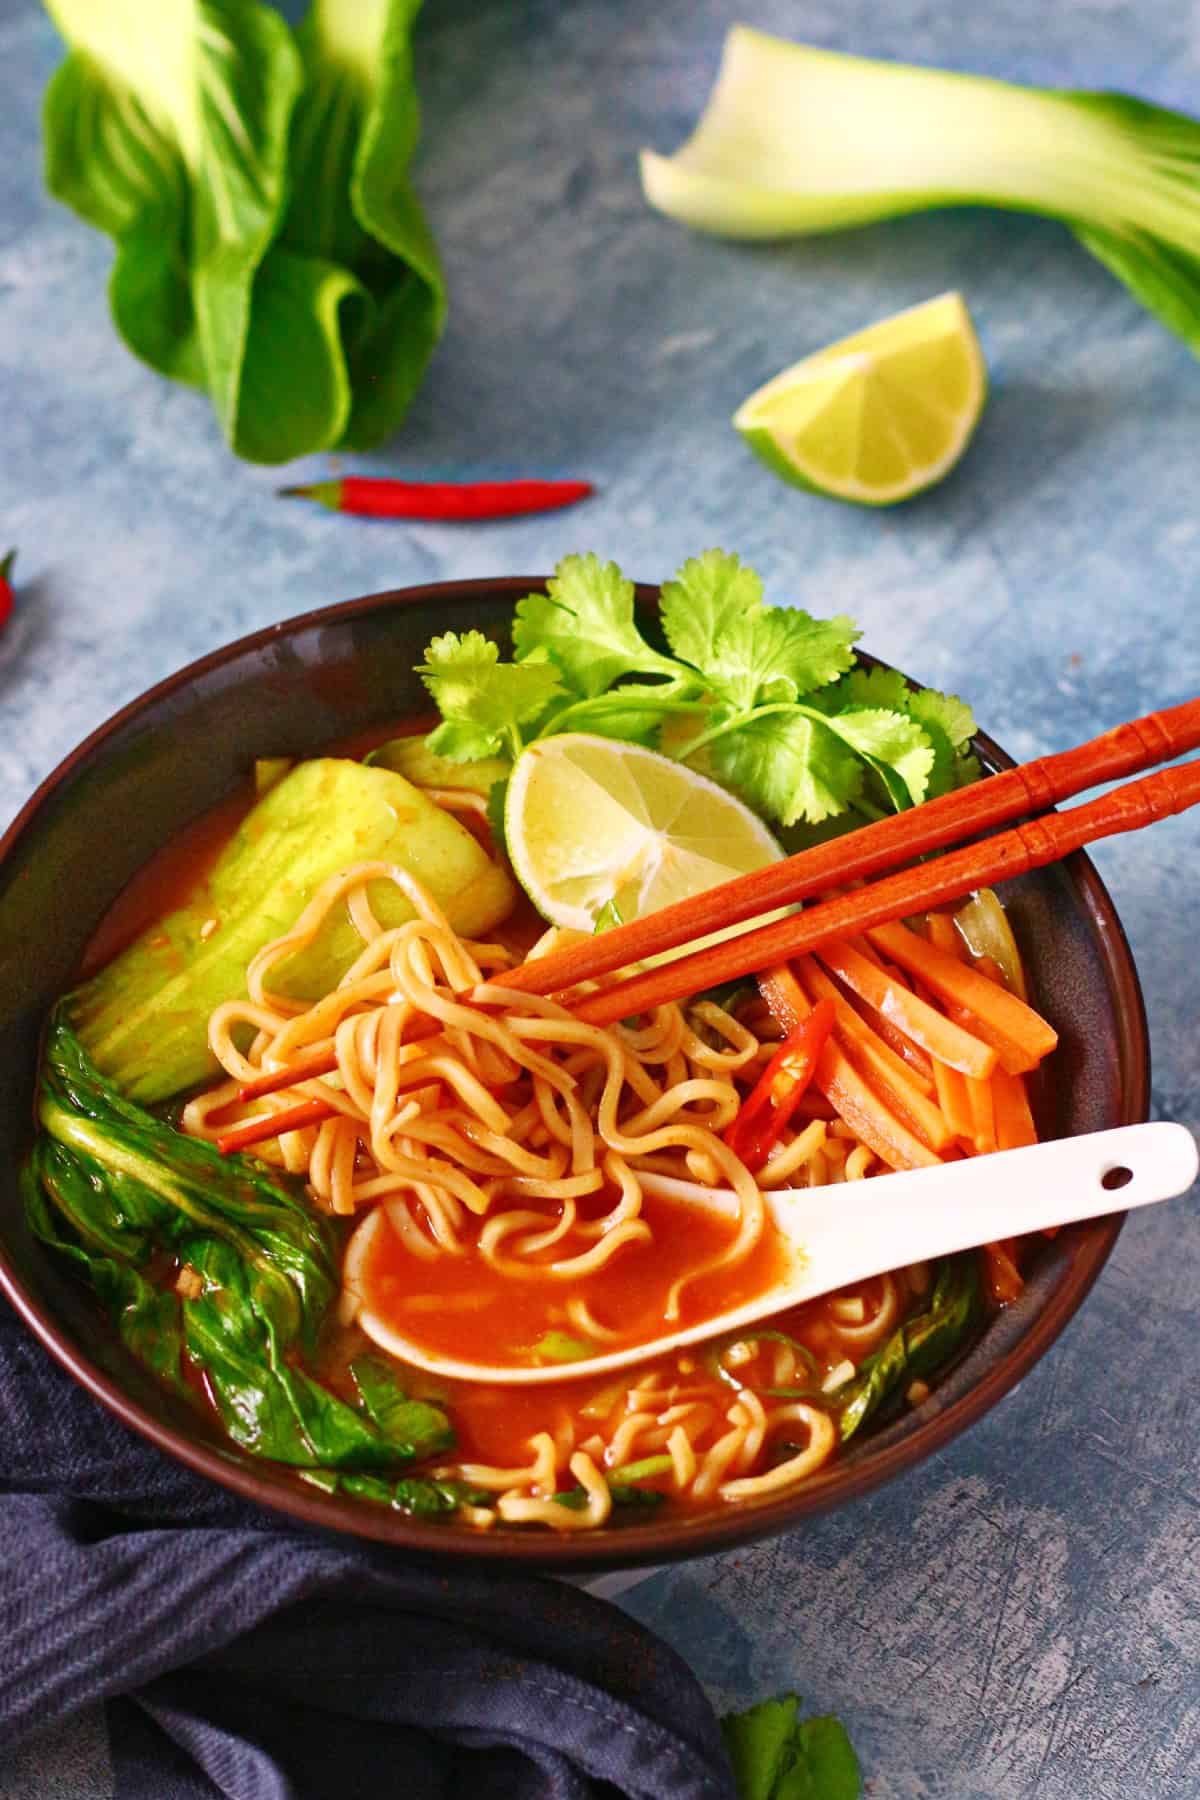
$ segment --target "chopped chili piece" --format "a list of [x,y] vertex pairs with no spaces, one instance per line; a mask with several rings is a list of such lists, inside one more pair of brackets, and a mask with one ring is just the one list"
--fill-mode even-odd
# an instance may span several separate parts
[[833,1026],[836,1010],[832,1000],[823,998],[785,1039],[726,1131],[724,1140],[752,1173],[763,1166],[770,1151],[795,1112],[814,1075],[820,1055]]
[[11,574],[17,553],[15,548],[8,551],[0,561],[0,629],[6,624],[14,609],[14,595],[11,579]]
[[412,482],[389,478],[349,476],[340,479],[279,489],[280,496],[308,498],[335,511],[365,516],[431,521],[474,521],[537,513],[564,507],[588,496],[593,490],[590,482],[575,480],[528,480],[463,482]]

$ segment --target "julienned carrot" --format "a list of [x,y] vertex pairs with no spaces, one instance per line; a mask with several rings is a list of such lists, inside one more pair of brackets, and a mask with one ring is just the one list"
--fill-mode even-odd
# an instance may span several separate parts
[[990,1080],[976,1080],[969,1077],[964,1077],[972,1123],[972,1136],[976,1153],[982,1155],[991,1154],[998,1149],[995,1118],[993,1092]]
[[860,1012],[853,1003],[853,996],[845,993],[813,956],[807,954],[793,960],[791,967],[799,976],[810,998],[832,998],[838,1005],[838,1037],[846,1046],[855,1041],[869,1043],[874,1057],[881,1067],[893,1072],[897,1079],[932,1100],[934,1093],[932,1066],[928,1065],[928,1073],[912,1068],[877,1029],[876,1016]]
[[824,947],[820,952],[821,961],[882,1016],[907,1035],[931,1056],[964,1074],[981,1080],[989,1076],[998,1059],[994,1048],[965,1031],[903,987],[891,981],[887,975],[850,946],[838,943]]
[[1008,1239],[986,1245],[983,1250],[985,1279],[991,1300],[997,1305],[1007,1304],[1016,1299],[1023,1290],[1024,1282],[1017,1265],[1014,1240]]
[[991,1078],[997,1147],[1002,1150],[1018,1148],[1034,1144],[1038,1141],[1036,1128],[1028,1100],[1023,1079],[1000,1068],[995,1071]]
[[951,1130],[959,1140],[973,1144],[973,1123],[966,1085],[966,1078],[957,1071],[936,1060],[933,1067],[938,1104]]
[[477,482],[407,481],[391,478],[350,476],[339,479],[279,489],[280,496],[307,498],[335,511],[373,517],[386,517],[425,521],[476,521],[544,512],[573,504],[593,492],[591,484],[585,481],[518,480]]
[[924,922],[929,942],[952,958],[960,962],[964,960],[965,947],[951,916],[944,912],[935,911],[926,915]]
[[[867,1021],[878,1034],[905,1062],[912,1071],[930,1085],[931,1092],[934,1079],[933,1060],[909,1037],[853,993],[848,993],[849,1002]],[[910,986],[906,977],[893,968],[885,968],[881,960],[865,938],[853,937],[844,940],[888,977],[906,988]]]
[[954,1137],[939,1109],[917,1085],[900,1058],[896,1057],[849,1004],[813,958],[804,957],[792,965],[812,1003],[830,999],[835,1008],[835,1033],[845,1054],[864,1079],[909,1129],[933,1150],[940,1152],[949,1148]]
[[[910,1132],[856,1071],[833,1037],[827,1041],[816,1070],[815,1084],[860,1139],[890,1167],[898,1169],[934,1166],[943,1160]],[[759,988],[785,1033],[790,1032],[807,1016],[812,1007],[792,969],[786,965],[779,965],[758,975]]]
[[[966,1076],[936,1061],[934,1067],[939,1104],[956,1134],[963,1143],[975,1148],[975,1124]],[[928,915],[926,923],[930,941],[949,955],[960,960],[960,941],[953,923],[948,915],[936,912]],[[943,1003],[952,1022],[963,1023],[967,1015],[954,1019],[954,1008],[948,1003]],[[894,970],[888,969],[893,978],[908,981],[906,977]]]
[[1011,1073],[1022,1073],[1035,1067],[1057,1046],[1057,1033],[1033,1009],[974,969],[897,922],[872,927],[868,934],[875,948],[917,977],[940,1001],[953,1003],[961,1010],[956,1020],[995,1048],[1001,1065]]
[[247,1148],[254,1144],[322,1121],[329,1116],[333,1109],[323,1101],[315,1099],[301,1102],[270,1114],[255,1117],[221,1135],[216,1141],[218,1150],[225,1155]]
[[[1025,1092],[1022,1075],[1010,1073],[998,1064],[985,1085],[964,1079],[963,1087],[971,1137],[979,1154],[1037,1143],[1037,1135]],[[957,962],[968,963],[969,952],[949,915],[935,911],[926,918],[929,939],[933,946]],[[1004,990],[1001,971],[993,962],[988,968],[982,962],[975,965],[983,976]],[[968,1022],[971,1016],[952,1002],[946,1002],[948,1010],[962,1022]]]

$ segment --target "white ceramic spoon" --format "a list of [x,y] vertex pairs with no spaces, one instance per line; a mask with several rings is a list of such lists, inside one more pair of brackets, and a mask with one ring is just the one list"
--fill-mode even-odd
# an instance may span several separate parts
[[[790,1257],[785,1274],[751,1301],[682,1329],[667,1329],[649,1341],[600,1352],[589,1360],[531,1366],[490,1365],[444,1355],[407,1338],[393,1323],[364,1308],[358,1322],[381,1347],[407,1362],[443,1376],[510,1385],[546,1384],[605,1373],[751,1325],[798,1303],[896,1268],[997,1240],[1156,1203],[1185,1192],[1196,1178],[1199,1158],[1191,1133],[1179,1124],[1160,1122],[1123,1127],[880,1178],[816,1188],[777,1190],[764,1196]],[[647,1173],[641,1177],[646,1192],[736,1218],[738,1203],[733,1193]]]

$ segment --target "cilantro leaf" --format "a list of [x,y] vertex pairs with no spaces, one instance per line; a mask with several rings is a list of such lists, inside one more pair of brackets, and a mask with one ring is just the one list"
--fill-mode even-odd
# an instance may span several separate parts
[[951,791],[973,777],[967,771],[968,761],[977,772],[975,758],[967,756],[966,749],[975,730],[975,720],[969,707],[955,696],[928,689],[911,692],[908,709],[910,716],[920,724],[933,747],[934,761],[928,782],[927,798]]
[[852,646],[860,634],[850,620],[842,616],[819,622],[800,609],[771,608],[733,618],[722,627],[703,675],[712,691],[739,710],[747,710],[758,704],[792,700],[824,686],[849,668],[855,658]]
[[555,666],[546,659],[501,664],[497,646],[476,629],[460,634],[451,631],[433,639],[426,651],[426,659],[417,670],[443,715],[443,722],[428,738],[429,749],[454,761],[470,761],[505,750],[520,752],[519,726],[537,717],[562,689]]
[[909,690],[907,705],[908,714],[925,728],[938,727],[956,752],[966,748],[977,729],[972,709],[956,696],[928,688]]
[[934,748],[922,727],[902,713],[876,708],[860,708],[826,715],[827,727],[867,761],[880,774],[897,809],[924,800],[934,762]]
[[814,702],[825,712],[848,706],[879,708],[904,713],[920,726],[933,750],[933,762],[922,796],[927,799],[951,790],[976,776],[977,768],[965,764],[962,756],[977,727],[971,709],[957,697],[928,688],[913,688],[896,671],[880,669],[867,670],[855,669]]
[[[656,688],[650,684],[632,682],[617,685],[591,702],[579,701],[571,709],[571,716],[563,728],[655,747],[667,709],[655,702]],[[617,705],[612,702],[613,695],[627,700],[627,704]]]
[[570,690],[588,699],[600,694],[621,677],[633,673],[663,672],[677,674],[678,670],[650,648],[641,635],[634,620],[634,586],[612,562],[602,563],[594,553],[568,556],[559,562],[545,594],[530,594],[517,603],[512,639],[523,662],[539,649],[549,655]]
[[762,815],[789,826],[801,818],[816,824],[847,809],[861,789],[864,768],[856,753],[830,729],[830,723],[797,711],[783,710],[761,715],[714,739],[708,749],[718,776]]
[[756,616],[764,610],[762,581],[756,572],[740,562],[738,555],[713,548],[685,562],[674,578],[661,588],[660,614],[666,637],[675,655],[699,670],[707,670],[717,661],[716,644],[723,631],[740,619]]
[[739,1714],[728,1715],[721,1720],[721,1730],[733,1770],[740,1800],[771,1800],[776,1780],[782,1770],[788,1746],[795,1728],[800,1699],[793,1695],[777,1699],[769,1699]]
[[880,708],[896,711],[905,711],[912,691],[904,675],[894,669],[855,667],[838,682],[822,700],[827,703],[827,711],[854,706]]

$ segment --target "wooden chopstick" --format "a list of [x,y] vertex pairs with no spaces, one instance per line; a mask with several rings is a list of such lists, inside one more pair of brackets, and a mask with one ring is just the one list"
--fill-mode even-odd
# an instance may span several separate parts
[[737,924],[832,888],[867,879],[1027,814],[1038,813],[1099,783],[1134,774],[1200,746],[1200,699],[1194,699],[1120,725],[1085,744],[1026,763],[743,876],[504,973],[504,986],[523,991],[559,995],[583,982],[696,941],[721,926]]
[[[1034,820],[815,905],[799,913],[631,977],[568,1004],[577,1018],[598,1025],[608,1024],[757,971],[850,934],[960,899],[978,887],[991,885],[1053,862],[1097,839],[1132,831],[1200,803],[1200,760],[1148,775],[1074,809]],[[727,922],[723,909],[714,909],[697,934],[709,934]],[[724,888],[709,889],[707,898],[719,900]]]

